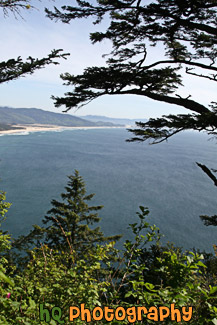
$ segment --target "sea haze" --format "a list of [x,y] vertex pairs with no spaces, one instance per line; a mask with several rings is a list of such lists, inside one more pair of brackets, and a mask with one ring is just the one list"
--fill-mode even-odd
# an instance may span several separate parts
[[101,226],[106,235],[123,234],[125,239],[132,238],[127,224],[139,221],[136,215],[140,205],[149,207],[150,211],[149,221],[156,224],[165,236],[164,241],[171,241],[185,248],[198,248],[212,251],[212,245],[216,243],[216,227],[204,227],[199,217],[202,214],[212,215],[217,213],[216,198],[217,191],[211,181],[195,163],[199,162],[211,168],[217,168],[216,149],[216,141],[207,141],[208,137],[203,134],[188,132],[173,137],[166,143],[151,146],[146,143],[126,143],[125,140],[131,135],[124,129],[87,129],[85,130],[69,130],[61,132],[38,132],[25,135],[9,135],[0,137],[0,167],[1,189],[7,192],[7,200],[12,203],[7,219],[3,224],[4,230],[8,230],[15,237],[28,232],[33,224],[41,224],[41,220],[50,208],[50,201],[54,198],[58,200],[67,182],[67,175],[73,174],[74,169],[78,169],[87,184],[87,193],[97,193],[92,203],[103,205]]

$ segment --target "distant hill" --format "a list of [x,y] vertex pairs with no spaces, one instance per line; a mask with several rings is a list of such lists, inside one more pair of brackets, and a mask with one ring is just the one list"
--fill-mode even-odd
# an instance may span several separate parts
[[98,122],[98,123],[78,117],[67,114],[50,112],[41,109],[31,108],[18,108],[4,107],[0,107],[0,124],[2,129],[8,129],[9,125],[30,124],[43,124],[63,126],[118,126],[110,122]]
[[9,124],[1,124],[0,122],[0,131],[4,131],[15,130],[23,130],[23,128],[21,127],[12,126]]
[[103,116],[91,115],[87,115],[85,116],[80,116],[78,117],[83,118],[86,120],[97,123],[98,122],[102,122],[111,123],[120,124],[126,126],[134,126],[135,124],[135,122],[147,122],[147,119],[140,119],[142,118],[134,119],[118,118],[114,118]]

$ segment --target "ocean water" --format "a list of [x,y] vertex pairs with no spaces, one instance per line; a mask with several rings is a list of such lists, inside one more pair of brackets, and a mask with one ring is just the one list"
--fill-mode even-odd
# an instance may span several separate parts
[[204,226],[199,217],[203,214],[212,215],[217,213],[217,189],[197,165],[197,161],[211,168],[217,168],[217,147],[216,140],[208,141],[208,137],[204,134],[189,132],[174,136],[166,143],[151,146],[147,143],[128,143],[124,141],[131,136],[125,129],[88,129],[84,130],[69,130],[61,132],[40,132],[18,135],[0,136],[0,188],[7,192],[7,201],[12,202],[7,219],[2,225],[4,230],[8,230],[14,237],[28,233],[33,224],[40,224],[43,217],[51,207],[50,202],[53,198],[58,200],[67,182],[67,175],[73,174],[74,170],[78,170],[85,180],[88,193],[96,193],[92,204],[105,205],[100,215],[102,219],[100,225],[106,235],[123,234],[125,240],[133,237],[127,225],[138,221],[136,213],[141,205],[149,208],[150,212],[148,219],[151,224],[156,224],[164,235],[164,242],[170,241],[185,248],[198,248],[212,251],[212,245],[217,243],[217,228]]

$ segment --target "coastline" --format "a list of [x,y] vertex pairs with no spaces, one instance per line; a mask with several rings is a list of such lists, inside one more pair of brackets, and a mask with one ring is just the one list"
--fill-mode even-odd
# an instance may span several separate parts
[[45,131],[45,132],[50,131],[59,131],[75,129],[75,130],[82,129],[80,130],[91,129],[100,129],[123,128],[127,128],[124,126],[125,127],[117,126],[75,126],[71,127],[65,126],[52,125],[38,124],[24,125],[20,125],[16,124],[18,125],[12,125],[12,127],[19,127],[19,129],[15,129],[7,130],[0,131],[0,135],[14,135],[22,133],[42,132]]

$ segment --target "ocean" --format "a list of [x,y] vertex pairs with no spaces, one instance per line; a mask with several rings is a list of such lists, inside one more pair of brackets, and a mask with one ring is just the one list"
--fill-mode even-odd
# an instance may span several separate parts
[[105,205],[100,215],[101,219],[100,225],[105,235],[122,234],[124,239],[133,239],[127,224],[138,222],[136,213],[141,205],[149,208],[151,214],[146,218],[152,224],[156,224],[164,235],[163,242],[172,242],[186,249],[196,248],[212,251],[212,245],[217,243],[217,228],[204,226],[199,217],[204,214],[213,215],[217,213],[217,206],[216,201],[217,189],[212,182],[196,164],[197,161],[211,168],[217,168],[217,148],[216,139],[208,141],[208,136],[202,133],[186,132],[175,136],[167,142],[156,145],[150,145],[146,143],[128,143],[124,141],[131,136],[125,129],[82,129],[78,130],[67,130],[60,132],[45,132],[25,133],[18,135],[5,135],[0,137],[0,189],[7,192],[7,201],[12,203],[5,222],[1,226],[15,237],[28,233],[33,224],[41,224],[42,219],[51,207],[50,200],[59,198],[67,183],[67,175],[72,175],[76,168],[84,179],[87,189],[87,193],[96,193],[91,205]]

